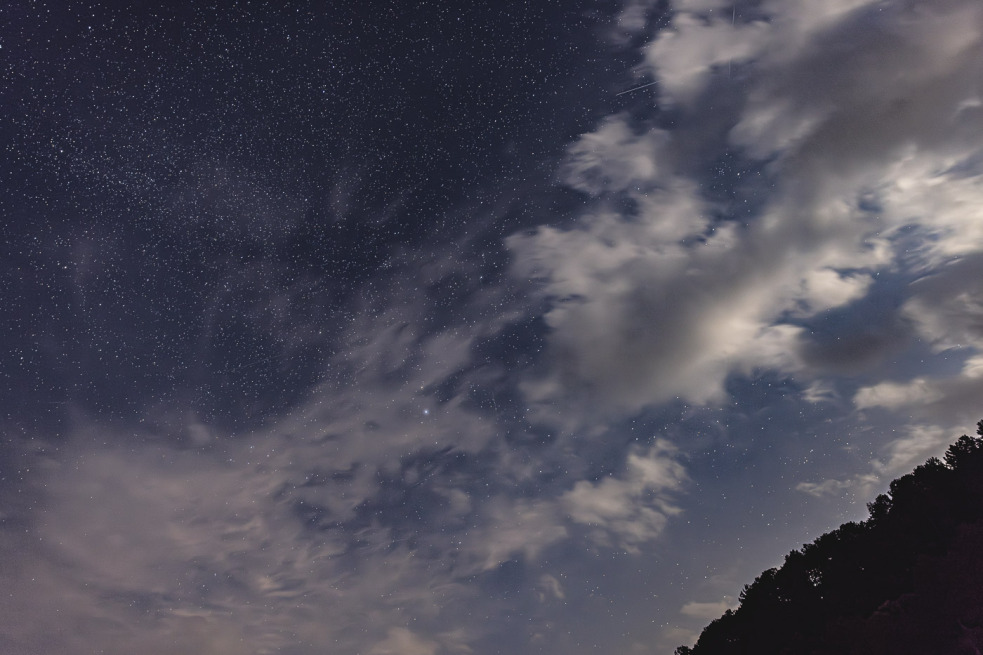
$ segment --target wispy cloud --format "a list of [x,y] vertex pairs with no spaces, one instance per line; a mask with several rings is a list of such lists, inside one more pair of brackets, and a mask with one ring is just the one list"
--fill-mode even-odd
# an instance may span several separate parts
[[591,539],[602,546],[614,545],[628,552],[637,553],[640,545],[657,537],[663,529],[669,517],[681,511],[670,502],[670,494],[678,490],[685,478],[682,467],[675,459],[675,449],[666,441],[658,439],[648,451],[628,454],[626,474],[619,478],[606,478],[598,482],[580,481],[560,499],[563,507],[573,521],[588,527]]
[[890,440],[880,450],[877,457],[869,461],[869,470],[844,479],[827,479],[821,482],[803,482],[796,485],[797,490],[819,498],[826,496],[837,496],[848,494],[859,501],[867,502],[894,478],[907,473],[931,457],[939,457],[951,441],[952,436],[948,430],[936,426],[914,424],[905,429],[903,435]]

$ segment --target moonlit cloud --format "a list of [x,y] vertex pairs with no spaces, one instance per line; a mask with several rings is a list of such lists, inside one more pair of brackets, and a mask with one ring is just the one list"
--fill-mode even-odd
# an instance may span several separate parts
[[[914,222],[932,235],[920,260],[928,264],[943,255],[973,252],[979,223],[958,208],[972,206],[960,196],[973,187],[954,163],[972,157],[980,143],[953,138],[977,119],[966,115],[978,90],[963,81],[980,67],[979,7],[958,1],[924,8],[926,24],[913,22],[915,14],[896,6],[882,11],[861,1],[807,7],[767,4],[762,7],[770,22],[751,18],[733,23],[710,7],[681,7],[673,22],[647,49],[647,60],[665,98],[684,103],[697,118],[711,99],[700,95],[714,81],[716,95],[743,98],[730,117],[733,127],[719,149],[742,148],[749,156],[772,158],[765,171],[778,185],[756,221],[745,229],[709,218],[719,209],[702,197],[696,182],[674,174],[673,169],[693,170],[693,163],[677,158],[693,151],[686,141],[698,138],[684,127],[674,134],[653,127],[634,132],[618,119],[581,138],[572,150],[567,184],[590,193],[621,193],[636,202],[636,212],[613,213],[602,200],[570,230],[547,228],[510,240],[520,275],[539,275],[552,306],[546,317],[552,329],[553,372],[525,387],[531,400],[546,403],[580,389],[628,412],[678,396],[695,403],[722,400],[722,382],[732,373],[761,366],[809,376],[808,366],[797,353],[810,342],[797,322],[783,323],[783,316],[811,317],[862,299],[873,289],[874,273],[900,267],[909,253],[899,248],[899,234]],[[735,78],[720,67],[724,62],[741,64]],[[874,38],[846,38],[860,28],[873,31]],[[942,51],[930,46],[942,33],[949,35]],[[941,194],[943,181],[957,190],[953,197]],[[919,303],[915,295],[906,311],[913,316]],[[963,301],[952,312],[966,317],[965,297]],[[925,329],[939,314],[928,310]],[[951,126],[940,131],[927,121]]]
[[876,407],[904,411],[910,415],[968,429],[979,411],[980,393],[983,389],[983,356],[975,356],[966,360],[959,375],[949,377],[927,378],[918,378],[902,383],[884,382],[860,389],[853,400],[859,409]]
[[[590,425],[680,400],[697,406],[726,404],[728,381],[763,369],[801,381],[803,402],[842,408],[839,376],[859,376],[866,381],[852,394],[855,410],[886,410],[870,429],[915,417],[926,422],[875,440],[876,457],[859,461],[854,475],[798,484],[799,490],[818,497],[866,498],[881,485],[944,448],[946,430],[966,427],[978,409],[977,258],[983,246],[973,199],[979,187],[979,75],[983,61],[983,13],[975,2],[881,3],[853,0],[833,3],[764,3],[753,8],[704,2],[676,3],[671,23],[644,48],[645,71],[658,81],[659,104],[672,112],[673,128],[614,115],[571,147],[564,182],[594,198],[575,223],[514,236],[508,240],[518,276],[537,279],[549,330],[547,360],[521,387],[538,420],[574,434]],[[575,519],[601,526],[617,514],[629,482],[578,483],[566,498],[577,498]],[[960,349],[965,362],[957,375],[936,372],[907,379],[895,369],[920,338],[938,353]],[[729,156],[743,168],[731,179],[734,198],[745,198],[746,209],[704,191],[716,173],[709,162]],[[886,303],[887,293],[900,293],[902,302]],[[881,307],[874,321],[858,317]]]
[[[914,323],[922,335],[931,342],[936,350],[967,348],[980,349],[983,344],[983,265],[983,255],[976,253],[941,267],[932,274],[912,284],[912,295],[903,308],[905,313]],[[973,242],[967,239],[963,244]]]
[[891,441],[881,449],[879,456],[869,462],[870,468],[867,472],[860,473],[848,479],[828,479],[818,483],[812,482],[803,482],[796,485],[797,490],[816,497],[835,496],[847,493],[859,499],[872,498],[876,491],[887,482],[908,472],[931,457],[941,457],[946,448],[951,442],[951,435],[948,431],[937,426],[916,424],[905,430],[906,434]]
[[667,442],[657,441],[649,451],[643,454],[633,453],[628,456],[626,475],[621,479],[607,478],[597,483],[581,481],[562,497],[561,501],[566,511],[574,522],[587,526],[591,531],[591,538],[602,545],[609,546],[613,540],[617,546],[629,552],[637,553],[639,545],[658,536],[664,528],[669,516],[679,513],[679,509],[668,502],[665,494],[678,488],[684,477],[682,467],[671,458],[674,450]]
[[660,157],[663,153],[662,144],[669,138],[665,132],[655,130],[640,134],[634,134],[624,117],[611,117],[597,131],[584,135],[569,148],[564,179],[573,188],[596,195],[605,192],[617,192],[640,186],[649,187],[662,176]]
[[[547,378],[526,384],[527,392],[532,400],[545,403],[568,393],[589,393],[602,410],[612,406],[632,410],[680,396],[697,403],[721,399],[723,380],[731,370],[756,365],[795,368],[795,361],[789,356],[798,327],[769,325],[764,319],[784,308],[781,294],[786,292],[787,279],[770,270],[767,258],[761,265],[746,256],[744,238],[725,225],[707,238],[700,234],[706,227],[700,204],[686,184],[674,190],[658,194],[650,205],[650,213],[631,220],[606,212],[586,217],[583,227],[567,231],[544,228],[534,235],[510,240],[520,270],[545,276],[544,293],[555,302],[545,317],[551,328],[556,370]],[[690,226],[691,244],[677,237],[680,224]]]
[[390,632],[388,637],[377,644],[369,651],[371,655],[435,655],[438,645],[434,642],[422,639],[406,628],[393,628]]
[[736,605],[731,598],[714,602],[693,602],[687,603],[681,608],[680,612],[685,615],[702,619],[708,622],[719,617],[726,611],[735,609]]

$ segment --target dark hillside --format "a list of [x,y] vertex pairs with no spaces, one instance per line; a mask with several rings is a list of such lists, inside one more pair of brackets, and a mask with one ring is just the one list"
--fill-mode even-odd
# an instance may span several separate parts
[[781,568],[767,570],[743,590],[737,611],[729,611],[708,625],[693,648],[679,647],[676,655],[784,654],[789,655],[871,655],[909,653],[923,655],[966,655],[983,653],[983,421],[979,422],[976,437],[962,436],[949,448],[942,461],[934,458],[891,483],[890,490],[867,505],[871,516],[861,523],[848,523],[787,555]]

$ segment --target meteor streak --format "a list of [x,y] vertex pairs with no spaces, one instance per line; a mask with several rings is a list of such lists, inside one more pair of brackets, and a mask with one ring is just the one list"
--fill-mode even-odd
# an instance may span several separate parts
[[638,86],[616,94],[616,96],[621,95],[635,91],[658,83],[654,81],[643,85]]

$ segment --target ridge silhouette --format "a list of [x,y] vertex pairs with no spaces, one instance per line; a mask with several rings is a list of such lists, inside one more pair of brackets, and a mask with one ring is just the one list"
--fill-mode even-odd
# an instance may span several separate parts
[[740,606],[706,625],[694,647],[677,647],[675,655],[915,655],[978,655],[983,652],[983,421],[977,423],[977,436],[962,436],[949,447],[942,460],[933,458],[890,484],[889,491],[868,504],[869,518],[861,522],[849,522],[788,554],[782,566],[764,571],[740,594]]

